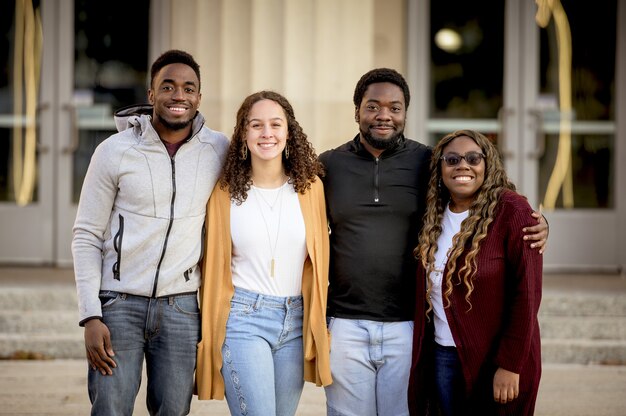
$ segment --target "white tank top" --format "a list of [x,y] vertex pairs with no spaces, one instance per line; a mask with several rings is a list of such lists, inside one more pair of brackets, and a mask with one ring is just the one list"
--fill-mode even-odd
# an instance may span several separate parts
[[435,340],[439,345],[446,346],[456,346],[452,336],[445,312],[442,291],[443,272],[448,259],[448,253],[452,245],[452,238],[461,230],[461,223],[469,216],[469,211],[458,213],[451,212],[448,205],[444,212],[442,222],[442,231],[437,241],[438,247],[435,257],[435,270],[428,275],[431,283],[431,302],[433,306],[435,330]]
[[307,256],[304,221],[297,194],[292,185],[287,182],[280,187],[273,189],[259,188],[252,186],[245,201],[240,206],[231,201],[232,279],[234,286],[263,294],[283,297],[300,295],[302,288],[302,275],[304,262]]

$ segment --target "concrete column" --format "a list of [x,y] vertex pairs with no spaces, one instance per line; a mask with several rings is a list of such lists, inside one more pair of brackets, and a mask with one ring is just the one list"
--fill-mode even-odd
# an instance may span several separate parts
[[178,0],[172,3],[171,34],[173,47],[187,50],[195,56],[201,66],[203,100],[200,108],[210,127],[231,134],[237,109],[246,95],[262,89],[271,89],[283,94],[290,100],[300,123],[318,152],[334,147],[352,138],[357,132],[352,97],[355,84],[363,73],[377,66],[389,66],[405,72],[405,0],[391,0],[383,2],[367,0]]

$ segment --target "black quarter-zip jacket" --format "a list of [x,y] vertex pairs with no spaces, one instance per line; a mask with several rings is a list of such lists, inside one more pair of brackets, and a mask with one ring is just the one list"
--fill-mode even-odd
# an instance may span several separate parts
[[328,210],[328,218],[331,231],[330,240],[331,244],[328,303],[328,315],[348,319],[364,319],[387,322],[412,320],[414,311],[414,294],[416,265],[412,252],[416,245],[424,211],[432,148],[412,140],[401,138],[395,147],[385,150],[377,159],[361,145],[358,134],[354,139],[337,148],[325,152],[319,156],[327,172],[323,179]]

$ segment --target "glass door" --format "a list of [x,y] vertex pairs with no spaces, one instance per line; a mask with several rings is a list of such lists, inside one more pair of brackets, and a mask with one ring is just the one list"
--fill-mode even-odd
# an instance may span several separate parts
[[544,205],[553,231],[549,249],[545,256],[546,267],[557,270],[608,271],[623,270],[626,237],[620,231],[620,217],[624,218],[625,208],[619,201],[618,189],[625,189],[625,178],[619,174],[616,165],[626,140],[626,136],[617,129],[617,115],[624,103],[618,103],[617,85],[623,83],[624,69],[618,70],[618,41],[625,22],[618,26],[618,0],[607,0],[580,7],[581,3],[574,0],[546,1],[541,0],[539,6],[525,12],[539,27],[537,60],[538,76],[533,82],[538,88],[527,91],[523,98],[529,122],[534,131],[526,130],[524,140],[528,167],[537,166],[528,188],[537,201]]
[[83,180],[92,154],[98,144],[116,132],[113,114],[116,109],[128,105],[147,102],[149,47],[150,0],[138,0],[130,2],[123,0],[105,1],[75,0],[73,9],[69,10],[68,3],[61,1],[62,17],[67,23],[60,25],[59,65],[63,68],[59,77],[59,108],[63,122],[58,125],[59,148],[58,157],[58,192],[56,223],[58,227],[55,244],[57,251],[56,264],[71,265],[71,233]]
[[6,63],[5,70],[0,73],[0,216],[2,223],[2,231],[0,239],[0,262],[15,263],[35,261],[48,263],[53,257],[53,244],[54,227],[51,214],[54,210],[53,199],[53,139],[50,133],[54,120],[51,104],[54,81],[54,72],[48,70],[51,56],[45,52],[49,37],[49,16],[43,11],[41,2],[32,0],[24,1],[0,1],[0,29],[3,35],[0,44],[0,58]]
[[[413,123],[415,135],[432,144],[451,131],[464,128],[479,130],[492,139],[500,149],[509,175],[534,208],[542,205],[551,227],[549,247],[543,262],[547,271],[617,271],[624,268],[626,261],[625,213],[624,199],[616,192],[626,186],[624,169],[620,170],[615,161],[623,157],[626,138],[617,127],[618,113],[625,110],[617,92],[626,71],[617,69],[625,45],[616,44],[624,25],[617,25],[619,13],[617,0],[609,0],[583,8],[575,0],[545,1],[509,0],[505,2],[481,2],[416,0],[409,2],[409,28],[418,28],[409,37],[409,80],[418,91],[429,91],[415,98],[416,106],[409,110],[409,125]],[[427,69],[420,65],[420,61],[429,63]],[[423,15],[429,16],[429,21],[423,22]]]
[[4,79],[0,77],[0,94],[3,98],[0,105],[0,212],[3,229],[0,239],[0,263],[52,264],[66,266],[71,264],[71,232],[83,179],[92,153],[98,144],[116,131],[113,116],[114,110],[125,105],[146,102],[149,38],[150,0],[128,2],[117,0],[111,1],[16,0],[1,3],[1,18],[7,22],[0,27],[6,28],[8,42],[1,45],[0,51],[10,64]]

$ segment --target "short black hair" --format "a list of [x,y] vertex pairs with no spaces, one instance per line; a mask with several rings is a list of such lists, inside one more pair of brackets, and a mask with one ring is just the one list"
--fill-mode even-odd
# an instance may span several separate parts
[[[181,50],[168,50],[158,57],[151,66],[150,75],[151,75],[150,86],[152,89],[154,79],[160,70],[167,65],[177,63],[184,64],[192,68],[196,74],[199,84],[201,83],[200,76],[200,67],[193,57],[193,56],[186,52]],[[197,90],[201,90],[199,85]]]
[[359,108],[366,90],[370,84],[388,82],[396,85],[402,89],[405,101],[405,107],[408,108],[410,100],[410,94],[409,87],[403,76],[394,69],[386,68],[376,68],[365,73],[360,79],[357,84],[354,92],[353,101],[356,107]]

